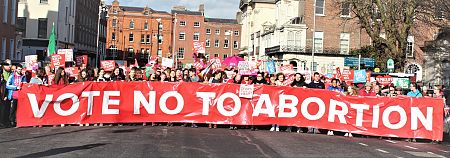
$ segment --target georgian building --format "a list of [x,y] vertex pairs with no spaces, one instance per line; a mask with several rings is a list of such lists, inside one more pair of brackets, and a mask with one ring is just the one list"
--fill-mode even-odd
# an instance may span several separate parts
[[16,36],[17,14],[17,7],[18,1],[16,0],[0,0],[0,53],[2,62],[4,59],[19,60],[21,59],[21,54],[16,52]]

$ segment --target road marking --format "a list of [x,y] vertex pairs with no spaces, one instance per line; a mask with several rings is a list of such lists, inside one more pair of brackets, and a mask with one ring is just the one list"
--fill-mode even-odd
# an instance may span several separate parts
[[406,145],[405,147],[415,150],[419,149],[414,147],[409,146]]
[[447,153],[449,153],[450,151],[440,150],[441,151]]
[[358,143],[361,145],[367,147],[369,145],[362,143]]
[[375,149],[378,151],[384,153],[388,153],[390,152],[380,149]]
[[417,157],[423,157],[438,158],[445,158],[444,156],[435,154],[431,152],[421,152],[407,151],[403,151]]
[[440,155],[439,155],[432,152],[426,152],[429,154],[437,156],[435,157],[445,158],[447,157]]
[[384,141],[389,142],[395,144],[397,143],[397,142],[390,140],[386,140]]

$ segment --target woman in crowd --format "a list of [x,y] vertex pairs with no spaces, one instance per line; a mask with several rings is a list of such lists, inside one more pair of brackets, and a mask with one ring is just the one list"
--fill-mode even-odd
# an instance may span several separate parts
[[231,83],[240,84],[240,82],[242,78],[242,76],[241,75],[237,73],[234,77],[233,79],[228,80],[227,84],[228,83]]
[[415,98],[423,97],[422,94],[418,89],[419,89],[417,84],[415,83],[410,85],[410,89],[411,91],[407,93],[407,96],[412,97],[417,97]]
[[149,81],[154,82],[159,81],[159,79],[157,75],[155,74],[157,73],[152,73],[151,75],[150,73]]
[[141,79],[136,77],[138,69],[135,67],[133,67],[130,71],[130,72],[127,77],[126,80],[126,81],[130,82],[131,81],[141,81]]
[[99,69],[98,76],[96,80],[98,82],[105,82],[110,81],[106,78],[105,77],[105,73],[104,69]]
[[32,78],[31,77],[30,84],[46,85],[48,85],[48,79],[45,73],[45,72],[44,68],[38,68],[36,72],[36,76]]
[[252,84],[265,85],[267,85],[268,84],[264,77],[264,72],[258,72],[258,73],[256,77],[252,82]]
[[89,70],[85,69],[81,71],[80,70],[79,76],[77,82],[83,82],[90,81],[90,76],[88,75],[88,71]]
[[269,85],[272,86],[276,86],[276,82],[277,78],[275,74],[271,74],[273,75],[270,75],[269,81]]
[[251,82],[250,76],[246,75],[244,75],[239,83],[240,84],[251,84],[252,80]]
[[160,79],[161,82],[168,82],[169,80],[167,77],[166,73],[164,72],[162,72],[159,79]]
[[346,94],[348,96],[358,96],[358,90],[356,86],[352,85],[348,86]]
[[[279,72],[276,76],[276,78],[275,85],[278,86],[284,86],[283,83],[285,79],[285,78],[284,74],[280,73]],[[272,124],[272,126],[270,130],[270,131],[274,131],[279,132],[279,125],[277,124]],[[291,127],[288,127],[289,132],[291,129]]]
[[378,96],[383,96],[381,92],[380,86],[379,85],[375,85],[374,87],[373,85],[373,90],[377,97]]
[[178,82],[178,79],[176,75],[176,71],[171,71],[170,74],[169,78],[169,82]]
[[124,70],[120,69],[122,68],[116,67],[113,72],[111,76],[111,80],[114,81],[121,81],[125,80],[125,77],[123,73],[121,72]]
[[388,97],[395,97],[398,95],[394,92],[396,91],[394,86],[389,86],[388,91],[389,92],[385,95]]
[[306,85],[305,79],[303,75],[299,73],[297,73],[296,72],[295,77],[294,81],[291,83],[291,87],[305,87],[306,89],[307,83]]
[[68,77],[65,72],[64,68],[60,67],[56,70],[56,72],[54,80],[54,85],[65,85],[69,84]]
[[[222,71],[217,71],[213,73],[213,77],[209,80],[209,83],[223,83],[223,78]],[[211,129],[212,128],[217,128],[217,124],[209,124],[209,128]],[[234,128],[232,127],[234,126],[230,126],[230,129]],[[236,129],[238,128],[236,127],[235,127]]]

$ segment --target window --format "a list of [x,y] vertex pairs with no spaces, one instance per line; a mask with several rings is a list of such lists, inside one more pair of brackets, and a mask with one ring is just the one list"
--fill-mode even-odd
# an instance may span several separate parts
[[216,35],[220,35],[220,30],[218,29],[216,29],[215,32]]
[[150,54],[150,49],[146,49],[146,54]]
[[238,49],[239,46],[238,41],[234,41],[233,43],[233,47],[234,49]]
[[145,53],[145,49],[141,48],[141,49],[140,53],[143,54]]
[[162,44],[163,40],[163,35],[161,34],[159,35],[158,44]]
[[112,40],[115,41],[116,39],[116,34],[117,33],[113,32],[111,38],[112,36]]
[[199,39],[200,33],[196,32],[195,34],[194,32],[193,39],[195,41],[199,41]]
[[180,21],[180,26],[186,26],[186,22],[184,21]]
[[295,45],[295,41],[294,32],[292,31],[288,31],[287,45],[290,46],[294,46]]
[[315,32],[314,35],[315,36],[314,39],[314,47],[315,53],[323,53],[323,39],[324,33],[322,32]]
[[317,62],[313,62],[313,70],[312,71],[316,72],[317,70],[318,63]]
[[3,23],[7,23],[8,21],[8,10],[9,6],[7,5],[9,5],[9,1],[7,0],[2,0],[4,1],[3,10],[4,11],[3,16]]
[[206,34],[211,34],[211,29],[207,28],[209,29],[206,29]]
[[157,54],[158,57],[162,57],[162,50],[163,49],[159,48]]
[[225,30],[224,34],[226,35],[224,36],[231,36],[232,32],[231,30]]
[[341,13],[341,17],[350,17],[350,10],[351,12],[350,8],[350,4],[349,2],[346,2],[342,3]]
[[117,27],[117,19],[113,19],[112,24],[112,25],[114,28]]
[[2,60],[5,60],[6,58],[6,38],[2,38],[2,53],[1,51],[2,55]]
[[16,28],[17,28],[23,31],[22,37],[25,37],[26,31],[26,26],[27,18],[25,17],[18,17],[17,19],[17,23]]
[[185,33],[183,32],[182,31],[179,35],[179,40],[185,40]]
[[129,25],[130,29],[134,29],[135,25],[135,23],[136,22],[132,21],[130,23],[130,27]]
[[414,57],[414,36],[408,36],[407,40],[406,53],[407,57],[411,57],[410,58]]
[[148,30],[148,22],[146,21],[144,25],[144,30]]
[[219,54],[214,54],[214,57],[219,57]]
[[226,59],[228,56],[228,54],[224,54],[223,57],[223,59]]
[[14,25],[16,24],[16,6],[15,8],[16,4],[16,0],[11,0],[11,3],[13,7],[11,7],[11,24]]
[[48,0],[40,0],[40,3],[43,4],[48,4]]
[[220,41],[219,40],[215,40],[215,46],[217,49],[220,45]]
[[134,42],[134,35],[135,34],[131,33],[129,35],[129,42]]
[[349,54],[350,44],[350,34],[348,33],[341,33],[340,36],[340,53],[343,54]]
[[47,18],[39,18],[38,21],[38,38],[47,38]]
[[143,34],[141,34],[141,43],[145,43],[145,35]]
[[149,15],[149,11],[145,11],[144,14],[145,15]]
[[239,31],[234,31],[234,35],[237,36],[239,36]]
[[316,15],[322,16],[326,15],[324,14],[325,6],[325,0],[316,0],[315,9],[317,10],[315,11]]
[[130,53],[134,53],[134,49],[132,48],[128,48],[128,52]]
[[146,42],[147,44],[151,43],[150,38],[151,40],[151,35],[146,35]]
[[224,40],[224,48],[229,48],[229,40]]
[[207,39],[205,43],[205,47],[210,47],[211,44],[209,39]]
[[184,57],[185,49],[183,48],[178,48],[177,57],[177,59],[184,59]]
[[200,27],[200,22],[194,22],[194,27]]

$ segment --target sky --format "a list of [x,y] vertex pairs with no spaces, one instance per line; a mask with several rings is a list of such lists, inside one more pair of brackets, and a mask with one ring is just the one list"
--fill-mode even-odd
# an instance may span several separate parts
[[[144,6],[147,5],[151,8],[155,10],[167,11],[170,13],[172,6],[184,6],[190,10],[197,11],[200,4],[205,4],[205,16],[211,18],[219,18],[236,19],[236,13],[239,9],[239,0],[119,0],[120,5],[123,6],[146,7]],[[107,4],[110,5],[113,0],[106,0]]]

